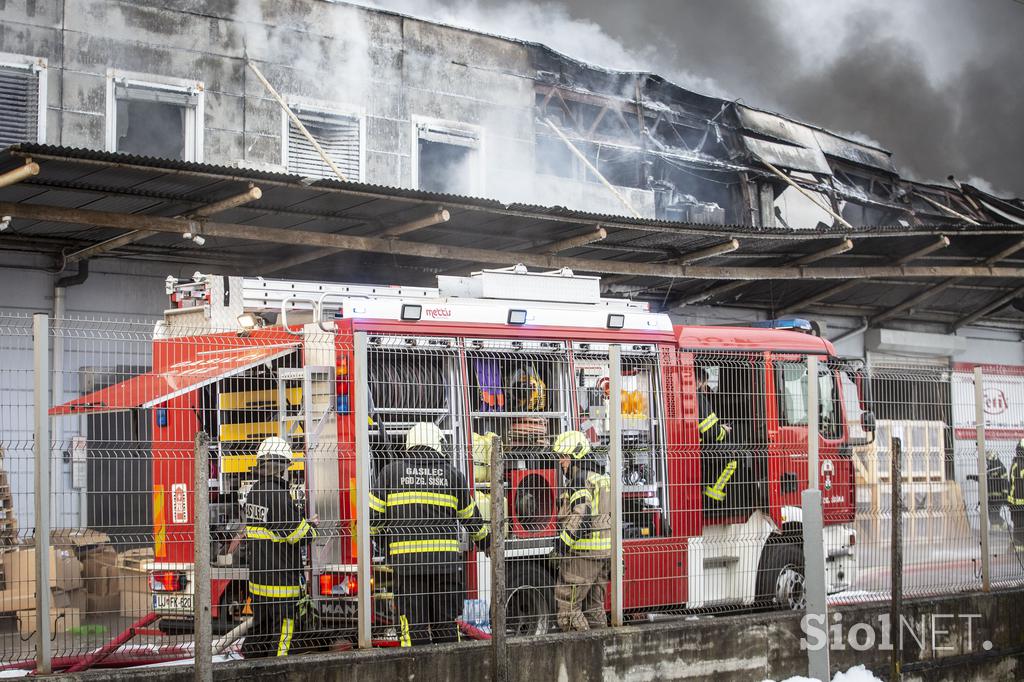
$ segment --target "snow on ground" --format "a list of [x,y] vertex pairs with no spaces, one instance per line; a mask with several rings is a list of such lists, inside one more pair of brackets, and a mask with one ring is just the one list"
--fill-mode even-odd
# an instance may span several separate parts
[[[831,682],[882,682],[881,678],[877,677],[863,665],[858,665],[844,672],[839,672],[834,675]],[[793,676],[781,682],[818,682],[811,678],[800,676]],[[775,682],[770,679],[763,682]]]

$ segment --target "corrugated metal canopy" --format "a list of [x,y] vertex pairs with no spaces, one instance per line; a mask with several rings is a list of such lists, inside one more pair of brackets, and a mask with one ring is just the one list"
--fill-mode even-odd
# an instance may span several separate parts
[[[19,167],[30,156],[42,167],[38,176],[0,189],[0,203],[101,212],[140,220],[100,228],[90,221],[16,219],[0,237],[4,248],[41,251],[60,258],[126,234],[126,229],[153,230],[153,217],[180,217],[258,186],[261,198],[220,212],[208,220],[227,226],[273,228],[299,234],[373,238],[379,245],[384,231],[447,209],[450,219],[401,236],[402,249],[339,250],[299,239],[293,244],[271,243],[229,231],[208,237],[202,248],[172,232],[146,233],[143,239],[117,246],[101,256],[185,263],[225,273],[376,283],[433,284],[433,274],[469,272],[481,263],[465,254],[469,248],[537,255],[558,251],[559,262],[642,264],[647,275],[620,274],[605,278],[605,288],[672,308],[694,301],[758,308],[772,314],[797,305],[796,312],[878,316],[946,279],[899,272],[858,280],[833,296],[802,303],[842,283],[834,279],[808,279],[794,264],[819,268],[891,268],[902,257],[928,247],[945,234],[953,242],[907,264],[932,268],[997,264],[1008,268],[1024,268],[1024,260],[1008,250],[1022,240],[1018,226],[946,224],[818,230],[689,224],[660,220],[644,220],[519,204],[505,205],[492,200],[329,180],[312,180],[280,173],[56,147],[24,144],[0,152],[0,173]],[[959,277],[940,294],[894,316],[952,324],[1020,286],[1017,276]],[[1010,303],[986,315],[985,324],[1024,328],[1024,316]],[[704,257],[688,265],[703,267],[699,279],[679,275],[679,265],[705,250],[726,245],[735,237],[740,248]],[[736,270],[755,266],[783,270],[793,278],[734,282]],[[427,255],[408,252],[410,244],[447,247]],[[604,239],[583,244],[599,224],[608,233]],[[850,237],[854,247],[843,253],[834,252]]]

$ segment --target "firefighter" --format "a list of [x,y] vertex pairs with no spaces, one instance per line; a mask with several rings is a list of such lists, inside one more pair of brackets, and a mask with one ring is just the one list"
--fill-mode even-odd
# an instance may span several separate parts
[[703,454],[703,461],[707,464],[705,468],[707,484],[704,489],[703,494],[711,504],[721,506],[726,500],[726,486],[735,474],[738,467],[738,461],[734,458],[727,458],[722,455],[723,445],[732,432],[732,426],[722,422],[715,412],[712,400],[713,393],[708,384],[708,375],[703,367],[694,367],[698,405],[698,431]]
[[553,447],[567,481],[558,513],[558,536],[555,540],[559,577],[555,590],[558,626],[564,631],[581,631],[606,627],[605,598],[610,572],[611,541],[610,480],[585,435],[578,431],[568,431],[559,435]]
[[370,497],[372,533],[382,536],[386,542],[388,561],[394,572],[394,586],[401,646],[457,641],[458,630],[455,620],[462,608],[464,597],[463,554],[460,541],[460,524],[468,530],[471,538],[482,549],[486,549],[489,529],[482,521],[464,475],[454,467],[444,453],[444,437],[437,425],[432,423],[416,423],[406,434],[405,447],[406,455],[383,468],[374,483]]
[[987,485],[988,511],[990,523],[993,527],[1005,529],[1006,523],[1001,514],[1001,509],[1007,501],[1008,476],[1006,469],[996,452],[990,450],[987,454]]
[[316,537],[316,516],[306,520],[291,496],[287,480],[287,471],[292,462],[290,445],[281,437],[268,437],[260,444],[257,454],[258,479],[246,496],[244,506],[245,531],[249,569],[248,588],[253,610],[253,623],[243,643],[242,652],[245,658],[288,655],[294,633],[296,607],[303,594],[302,555],[304,544]]
[[1012,524],[1012,539],[1015,552],[1024,552],[1024,437],[1016,445],[1015,456],[1010,469],[1006,501],[1010,509]]

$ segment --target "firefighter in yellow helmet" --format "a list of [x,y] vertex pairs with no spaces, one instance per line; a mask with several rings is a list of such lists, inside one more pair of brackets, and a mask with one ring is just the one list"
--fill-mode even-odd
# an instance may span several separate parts
[[297,601],[303,596],[302,577],[302,555],[304,544],[316,537],[316,517],[307,520],[290,495],[286,473],[292,462],[291,447],[281,437],[268,437],[260,444],[257,455],[258,479],[246,496],[243,508],[249,572],[248,588],[253,610],[253,624],[243,643],[242,652],[246,658],[288,655],[294,634]]
[[558,579],[555,592],[558,625],[564,631],[604,628],[607,624],[604,603],[610,572],[611,541],[610,480],[601,461],[596,457],[586,436],[578,431],[569,431],[558,435],[553,448],[568,483],[562,493],[558,517],[558,536],[555,540],[555,553],[558,558]]
[[406,436],[405,456],[392,462],[383,468],[373,484],[370,497],[371,532],[383,537],[387,545],[388,562],[394,572],[394,588],[401,646],[455,641],[459,636],[455,619],[462,609],[464,597],[463,554],[460,541],[460,525],[465,527],[479,547],[486,548],[489,528],[482,522],[465,476],[451,464],[449,457],[444,454],[444,435],[436,424],[423,422],[412,425]]

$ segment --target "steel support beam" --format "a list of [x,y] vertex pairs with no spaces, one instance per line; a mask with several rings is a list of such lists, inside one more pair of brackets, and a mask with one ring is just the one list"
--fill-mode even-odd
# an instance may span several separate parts
[[[848,281],[819,292],[787,305],[779,311],[778,315],[784,315],[801,310],[804,307],[827,299],[852,288],[856,285],[858,281]],[[894,265],[902,265],[949,246],[950,242],[949,237],[941,236],[938,240],[920,249],[905,255],[894,261]]]
[[[340,251],[335,248],[323,248],[293,256],[273,262],[261,267],[262,274],[270,274],[333,255]],[[394,238],[410,232],[446,222],[450,219],[450,214],[447,210],[441,209],[431,215],[388,228],[381,234]]]
[[987,304],[980,309],[966,316],[957,319],[951,326],[952,330],[956,331],[963,327],[968,326],[978,320],[992,312],[996,311],[1016,299],[1024,295],[1024,285],[1011,291]]
[[[677,258],[667,261],[673,264],[684,265],[704,259],[726,254],[738,250],[740,244],[737,239],[729,239],[731,240],[699,250],[687,253]],[[602,284],[606,289],[613,285],[620,284],[634,278],[630,276],[614,276],[603,279]]]
[[505,265],[519,262],[529,266],[553,270],[568,267],[578,271],[671,278],[757,280],[900,278],[966,277],[989,278],[1024,278],[1024,268],[977,266],[914,267],[908,266],[840,267],[811,267],[792,265],[772,267],[689,266],[564,257],[525,252],[505,251],[308,231],[226,223],[5,202],[0,202],[0,214],[46,222],[56,222],[122,229],[143,224],[147,230],[179,234],[193,229],[204,235],[268,243],[314,246],[442,260],[457,260]]
[[552,242],[540,247],[541,252],[552,255],[560,252],[582,247],[607,238],[607,232],[602,226],[597,226],[594,230],[583,234]]
[[[784,267],[803,266],[824,258],[845,253],[853,248],[853,242],[849,239],[845,239],[838,244],[788,262]],[[680,302],[674,303],[669,307],[679,307],[692,304],[736,290],[744,286],[747,282],[739,281],[734,281],[717,286],[686,298]]]
[[[69,254],[64,259],[64,266],[107,252],[158,234],[157,231],[139,229],[131,231],[105,241]],[[239,206],[261,198],[262,192],[259,187],[251,186],[244,192],[196,209],[185,216],[178,217],[207,217]]]
[[[937,284],[895,306],[881,312],[869,319],[869,325],[873,326],[890,319],[912,308],[922,302],[948,289],[956,283],[957,277],[970,275],[953,275],[951,278]],[[1024,248],[1024,239],[1018,239],[1017,241],[983,261],[982,266],[993,269],[994,264],[1010,256]]]

